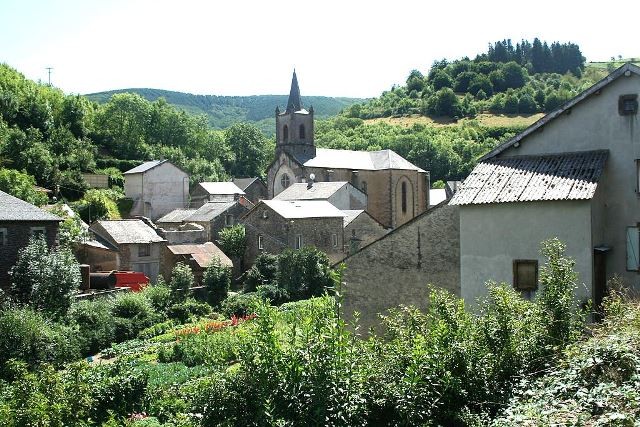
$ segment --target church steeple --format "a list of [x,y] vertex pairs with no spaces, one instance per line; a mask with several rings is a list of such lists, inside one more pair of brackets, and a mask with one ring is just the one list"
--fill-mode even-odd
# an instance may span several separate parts
[[302,110],[302,105],[300,93],[296,73],[294,68],[293,74],[290,92],[288,100],[286,112],[289,113],[298,111]]

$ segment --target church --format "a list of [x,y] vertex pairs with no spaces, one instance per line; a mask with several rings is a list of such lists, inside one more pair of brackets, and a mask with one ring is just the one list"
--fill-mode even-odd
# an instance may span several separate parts
[[428,197],[430,183],[428,172],[416,166],[391,150],[367,151],[359,151],[316,148],[314,140],[314,111],[312,106],[307,111],[303,106],[296,74],[294,69],[288,102],[284,113],[277,107],[275,112],[276,126],[276,140],[275,157],[267,171],[268,196],[272,198],[294,183],[314,181],[344,181],[350,183],[367,195],[367,212],[387,228],[395,228],[426,211],[429,203]]

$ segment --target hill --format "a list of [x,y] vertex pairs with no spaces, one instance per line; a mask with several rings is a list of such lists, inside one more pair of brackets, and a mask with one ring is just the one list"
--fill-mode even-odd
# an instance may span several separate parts
[[[114,94],[123,93],[135,93],[152,102],[162,97],[169,103],[189,113],[207,115],[211,128],[224,129],[240,121],[259,122],[269,125],[268,133],[273,133],[273,120],[275,106],[285,107],[287,102],[287,95],[224,96],[208,95],[199,95],[158,89],[140,88],[129,88],[89,94],[85,97],[99,103],[106,103]],[[304,104],[308,106],[313,105],[317,118],[324,118],[336,115],[345,108],[365,100],[356,98],[313,96],[303,97]]]

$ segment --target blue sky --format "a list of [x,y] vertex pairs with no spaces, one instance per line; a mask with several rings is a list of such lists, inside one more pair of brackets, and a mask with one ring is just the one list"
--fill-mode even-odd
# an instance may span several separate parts
[[538,36],[547,41],[577,42],[588,60],[605,60],[613,56],[640,57],[636,22],[640,12],[640,2],[623,0],[614,3],[559,1],[518,2],[497,0],[442,2],[399,0],[388,1],[332,0],[313,1],[125,0],[0,0],[0,59],[33,79],[47,81],[46,67],[53,67],[51,83],[69,93],[85,93],[131,87],[149,87],[203,94],[240,95],[287,93],[292,69],[296,67],[303,95],[371,97],[403,81],[412,69],[427,71],[433,60],[445,57],[452,59],[485,51],[489,42],[507,38],[517,41]]

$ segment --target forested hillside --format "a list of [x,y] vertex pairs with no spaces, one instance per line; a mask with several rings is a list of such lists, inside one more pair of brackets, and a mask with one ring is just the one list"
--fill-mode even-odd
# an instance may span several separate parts
[[[192,114],[205,114],[211,127],[218,129],[224,129],[235,123],[245,121],[254,122],[267,135],[274,134],[273,121],[275,106],[285,107],[287,102],[287,95],[231,96],[199,95],[155,89],[137,88],[131,88],[90,94],[86,95],[90,100],[105,104],[114,94],[125,93],[134,93],[152,102],[162,97],[170,104]],[[313,105],[316,118],[324,118],[335,115],[345,108],[353,104],[364,100],[355,98],[312,96],[307,96],[302,99],[307,107]]]

